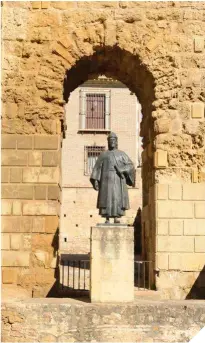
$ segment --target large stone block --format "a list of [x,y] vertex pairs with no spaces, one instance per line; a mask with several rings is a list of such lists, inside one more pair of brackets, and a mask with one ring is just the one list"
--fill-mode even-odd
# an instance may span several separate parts
[[32,232],[37,233],[44,233],[45,231],[45,218],[43,217],[33,217],[33,221]]
[[195,252],[200,253],[200,252],[204,252],[205,254],[205,229],[204,231],[204,236],[201,236],[195,237]]
[[168,185],[166,184],[156,184],[156,195],[158,200],[164,200],[168,199]]
[[154,151],[154,167],[157,168],[166,168],[168,164],[167,155],[167,151],[158,149],[155,153]]
[[29,266],[30,254],[29,252],[17,251],[3,251],[2,254],[2,266],[5,267],[27,267]]
[[194,252],[194,237],[188,236],[190,237],[185,236],[181,237],[182,236],[167,236],[169,237],[162,236],[158,236],[157,239],[157,251],[160,252]]
[[191,184],[184,184],[183,187],[183,200],[205,200],[205,183],[198,183],[194,184],[190,183]]
[[2,271],[2,280],[3,284],[9,284],[16,283],[17,279],[17,272],[16,268],[7,268]]
[[29,166],[41,166],[42,162],[42,152],[40,151],[30,151],[29,154],[28,160]]
[[19,217],[3,216],[2,215],[1,222],[1,226],[2,232],[19,232],[20,230],[20,219]]
[[203,202],[196,202],[195,205],[195,217],[198,218],[204,218],[205,220],[205,201]]
[[156,223],[156,229],[157,235],[168,235],[168,220],[167,220],[159,219],[161,220],[157,220]]
[[45,200],[47,196],[47,186],[43,185],[36,185],[38,186],[34,186],[34,196],[36,200]]
[[172,201],[174,200],[166,201],[161,201],[159,200],[157,204],[157,214],[158,218],[174,218],[178,219],[179,218],[193,218],[194,216],[194,204],[190,201]]
[[163,270],[168,270],[168,253],[157,253],[156,258],[156,268]]
[[14,202],[13,200],[12,213],[14,215],[20,216],[22,213],[22,202],[17,200],[15,200]]
[[35,9],[41,9],[41,1],[32,1],[31,5],[32,3],[32,8]]
[[196,102],[192,104],[191,114],[192,118],[197,119],[204,118],[204,103],[202,102]]
[[1,138],[1,148],[4,149],[15,149],[16,147],[16,135],[9,135],[11,134],[7,135],[3,134]]
[[205,253],[184,253],[178,254],[174,253],[169,255],[169,269],[172,269],[186,271],[200,271],[203,269],[204,265],[205,257]]
[[190,236],[204,235],[205,229],[205,219],[185,219],[184,222],[184,235],[192,235]]
[[134,297],[134,235],[133,228],[120,226],[99,226],[91,228],[91,302],[124,302],[133,301]]
[[32,149],[33,143],[33,138],[32,136],[20,135],[18,136],[17,137],[17,149]]
[[46,135],[48,136],[43,135],[34,137],[34,149],[45,150],[55,150],[59,148],[59,136],[54,136]]
[[197,52],[203,52],[203,51],[205,47],[205,41],[204,36],[198,36],[194,38],[194,51]]
[[41,167],[43,168],[37,167],[32,167],[28,168],[24,168],[23,173],[23,182],[32,183],[58,183],[59,181],[59,168],[57,167]]
[[29,185],[2,185],[2,198],[5,199],[33,199],[33,186]]
[[22,168],[14,167],[16,168],[11,168],[10,171],[10,182],[13,183],[18,183],[22,182]]
[[9,175],[10,177],[9,172],[9,168],[5,167],[2,167],[1,170],[1,182],[4,183],[8,183],[9,181]]
[[59,228],[59,218],[56,216],[47,216],[45,219],[45,229],[46,233],[56,233]]
[[17,250],[21,249],[22,241],[22,239],[21,234],[12,234],[11,237],[11,250]]
[[38,201],[24,202],[23,205],[23,215],[38,215],[58,215],[59,209],[59,205],[57,202],[53,201],[45,201],[41,200],[43,201]]
[[58,198],[59,200],[60,190],[59,186],[48,186],[48,200],[58,200]]
[[1,249],[4,250],[9,250],[10,248],[10,235],[6,233],[2,233],[1,238],[2,238],[1,245]]
[[4,215],[11,215],[12,209],[12,201],[6,200],[2,200],[1,203],[1,214]]
[[171,184],[173,185],[169,185],[169,199],[174,200],[178,200],[182,199],[182,185],[180,184]]
[[169,221],[169,235],[174,235],[172,236],[177,235],[182,236],[183,234],[183,220],[174,220],[174,219]]
[[5,166],[26,166],[27,164],[27,152],[23,151],[9,150],[3,150],[2,153],[2,165]]
[[50,151],[46,151],[48,152],[43,152],[42,159],[42,165],[45,166],[57,166],[59,163],[59,153],[56,151],[52,152]]

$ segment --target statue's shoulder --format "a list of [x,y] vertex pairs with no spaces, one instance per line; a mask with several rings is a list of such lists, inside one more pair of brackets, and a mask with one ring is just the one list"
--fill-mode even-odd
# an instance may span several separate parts
[[102,152],[101,152],[98,158],[98,159],[102,160],[103,159],[107,156],[108,152],[109,151],[104,151]]
[[120,150],[119,151],[117,148],[116,153],[118,156],[123,156],[124,157],[128,155],[124,152],[125,151]]

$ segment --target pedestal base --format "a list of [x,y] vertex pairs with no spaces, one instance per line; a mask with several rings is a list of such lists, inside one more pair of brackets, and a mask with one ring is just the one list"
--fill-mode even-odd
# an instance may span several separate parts
[[121,226],[111,226],[107,225],[99,226],[100,225],[91,228],[91,282],[90,292],[91,302],[130,302],[134,300],[134,232],[133,227]]

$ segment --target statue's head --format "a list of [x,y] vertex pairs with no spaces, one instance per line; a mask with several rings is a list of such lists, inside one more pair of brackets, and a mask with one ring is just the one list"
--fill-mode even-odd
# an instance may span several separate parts
[[118,138],[116,134],[112,132],[108,135],[107,139],[108,141],[108,149],[110,150],[117,149],[118,145]]

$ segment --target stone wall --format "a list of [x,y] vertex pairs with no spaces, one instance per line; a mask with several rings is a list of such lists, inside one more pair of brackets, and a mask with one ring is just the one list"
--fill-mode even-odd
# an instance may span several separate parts
[[204,326],[205,311],[204,308],[204,302],[196,301],[183,301],[179,302],[165,301],[148,301],[138,300],[137,303],[119,305],[107,304],[91,304],[80,301],[73,301],[70,299],[33,299],[19,302],[3,304],[2,309],[2,342],[89,342],[93,341],[100,342],[174,342],[189,342]]
[[60,171],[59,167],[60,159],[60,141],[59,136],[55,135],[51,136],[39,135],[32,136],[16,135],[2,135],[2,217],[1,222],[2,226],[2,280],[4,284],[18,284],[26,288],[35,296],[39,286],[43,289],[46,295],[50,289],[50,285],[55,283],[54,271],[58,268],[57,262],[58,240],[58,220],[60,203],[59,202],[60,190],[59,185]]
[[[3,50],[2,79],[3,83],[2,94],[2,133],[11,137],[17,134],[29,141],[37,135],[48,135],[50,141],[52,135],[61,135],[64,119],[63,104],[68,101],[70,93],[83,82],[101,73],[119,80],[128,86],[130,90],[136,94],[142,106],[143,119],[141,127],[144,148],[143,157],[143,204],[145,208],[143,214],[151,239],[145,241],[143,252],[155,261],[163,240],[170,242],[170,231],[162,238],[157,232],[157,220],[166,219],[173,222],[177,219],[183,220],[187,231],[186,220],[191,219],[200,234],[204,216],[204,198],[195,198],[198,189],[205,181],[205,162],[204,145],[205,123],[204,119],[205,81],[205,48],[204,44],[205,32],[204,20],[205,16],[204,2],[53,2],[2,2]],[[49,184],[54,179],[45,177],[45,170],[37,166],[28,173],[29,168],[34,168],[27,161],[27,148],[23,149],[19,148],[15,154],[16,166],[20,168],[14,177],[21,181],[21,165],[23,171],[22,182],[27,184],[22,188],[17,180],[10,188],[2,189],[7,198],[3,201],[6,208],[4,213],[11,221],[15,219],[14,211],[19,213],[19,200],[23,202],[21,221],[25,221],[27,216],[36,216],[36,211],[43,216],[56,215],[56,200],[42,200],[34,199],[34,189],[30,185]],[[170,276],[176,274],[175,269],[188,275],[183,261],[187,253],[192,255],[197,261],[191,272],[201,268],[202,252],[198,242],[204,241],[204,235],[196,237],[189,226],[190,234],[182,238],[191,241],[190,251],[173,248],[172,270],[167,270]],[[179,199],[158,199],[152,196],[152,187],[156,184],[172,185],[177,183],[180,190],[184,184],[197,189],[190,200],[183,196]],[[9,268],[18,263],[16,249],[5,253],[12,256]],[[6,149],[5,168],[9,167],[9,162],[12,157],[10,149]],[[158,289],[164,287],[160,281],[163,272],[156,276]],[[178,287],[188,293],[192,287],[186,284]],[[10,237],[5,237],[5,248],[10,249]],[[25,251],[28,271],[31,275],[31,260],[28,267],[28,252]],[[51,244],[49,240],[42,251],[50,250]],[[173,246],[166,243],[169,255]],[[175,213],[169,210],[172,205],[177,209]],[[179,262],[176,262],[176,253],[180,255]],[[56,176],[53,186],[59,183]],[[191,217],[187,218],[187,211],[191,212]],[[37,211],[40,200],[41,210]],[[25,249],[31,250],[28,243]],[[166,212],[165,219],[161,211]],[[170,295],[172,287],[169,283]],[[13,171],[9,180],[13,178]],[[181,232],[180,225],[177,232]]]

